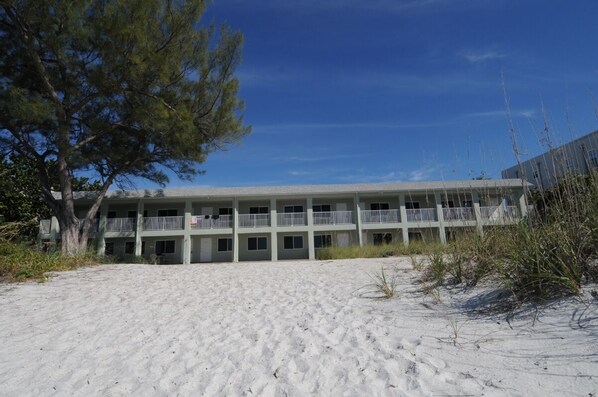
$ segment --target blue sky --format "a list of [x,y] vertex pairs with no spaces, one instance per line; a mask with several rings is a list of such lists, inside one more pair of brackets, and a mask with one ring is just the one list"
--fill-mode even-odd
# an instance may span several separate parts
[[[505,82],[518,141],[525,159],[543,151],[538,141],[546,118],[557,143],[598,129],[598,120],[592,97],[598,102],[598,56],[596,34],[598,1],[590,0],[214,0],[203,20],[226,24],[244,34],[243,62],[237,72],[241,83],[240,96],[246,101],[245,121],[253,127],[253,133],[227,151],[212,154],[200,168],[207,172],[193,181],[193,185],[226,186],[344,183],[468,179],[482,174],[499,179],[501,169],[514,164],[502,86]],[[190,184],[172,177],[170,187]]]

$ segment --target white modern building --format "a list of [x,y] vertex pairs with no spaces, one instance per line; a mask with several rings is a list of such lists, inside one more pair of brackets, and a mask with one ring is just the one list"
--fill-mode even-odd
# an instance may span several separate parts
[[502,171],[502,178],[506,179],[519,178],[525,179],[539,189],[547,189],[554,185],[559,179],[568,175],[579,174],[586,174],[593,171],[598,171],[598,131],[591,133],[525,161],[518,165],[513,166]]
[[[90,234],[91,244],[96,244],[99,253],[119,256],[134,255],[155,259],[161,263],[184,263],[270,260],[315,259],[317,250],[329,246],[399,243],[407,244],[414,239],[445,241],[461,230],[476,230],[480,233],[486,228],[515,223],[526,214],[524,191],[527,184],[520,179],[430,182],[260,187],[165,189],[108,192]],[[59,243],[58,221],[54,219],[41,221],[39,240],[48,243]],[[77,192],[76,207],[82,218],[91,204],[94,192]]]

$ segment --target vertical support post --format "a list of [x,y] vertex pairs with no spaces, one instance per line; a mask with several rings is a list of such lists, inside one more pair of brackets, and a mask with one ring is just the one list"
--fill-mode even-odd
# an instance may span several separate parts
[[528,216],[528,204],[527,197],[525,191],[523,189],[519,198],[519,204],[522,218],[524,218]]
[[403,241],[404,246],[406,247],[409,245],[409,241],[408,222],[406,208],[406,197],[404,193],[399,194],[399,202],[400,218]]
[[481,214],[480,206],[480,202],[478,193],[474,191],[473,190],[471,194],[472,200],[472,204],[475,216],[477,233],[481,236],[483,236],[483,222]]
[[100,215],[97,236],[97,255],[104,256],[105,252],[105,238],[107,218],[108,206],[106,203],[103,203],[100,208]]
[[359,200],[359,194],[356,193],[354,197],[354,206],[356,214],[355,218],[356,220],[356,229],[358,236],[358,240],[359,246],[363,246],[364,245],[363,238],[361,223],[361,210]]
[[135,256],[139,256],[143,255],[142,250],[142,240],[141,235],[143,227],[144,202],[140,199],[137,204],[136,228],[135,229]]
[[52,244],[52,249],[57,249],[57,243],[59,238],[60,232],[60,228],[59,223],[56,217],[52,216],[51,220],[50,233],[50,240]]
[[184,226],[183,249],[183,264],[191,264],[191,251],[192,247],[191,234],[191,229],[192,205],[192,200],[186,200],[185,203]]
[[442,204],[442,199],[441,192],[435,192],[435,198],[436,204],[437,214],[439,229],[440,240],[442,244],[446,244],[446,232],[444,222],[444,218]]
[[308,196],[307,201],[307,221],[308,239],[307,237],[308,243],[308,256],[309,260],[315,260],[315,244],[314,239],[313,216],[313,198]]
[[278,261],[278,251],[277,228],[277,212],[276,207],[277,203],[275,198],[271,198],[270,203],[270,209],[271,241],[271,261]]
[[239,210],[238,205],[239,207],[238,199],[234,197],[233,202],[233,231],[232,229],[233,237],[232,235],[233,243],[233,262],[239,262],[239,238],[238,234],[239,222]]

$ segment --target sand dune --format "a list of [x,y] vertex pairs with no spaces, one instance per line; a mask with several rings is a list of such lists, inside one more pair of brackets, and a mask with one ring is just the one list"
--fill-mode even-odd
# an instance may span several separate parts
[[[448,395],[595,396],[598,392],[598,303],[588,296],[587,302],[569,301],[535,312],[519,314],[509,325],[503,314],[469,316],[461,305],[480,291],[442,291],[440,304],[417,291],[416,276],[407,259],[389,258],[345,261],[214,264],[180,266],[108,265],[57,274],[49,282],[0,286],[0,396],[48,395],[155,396],[195,395],[216,396],[444,396]],[[402,271],[398,299],[377,300],[362,298],[359,288],[371,281],[368,274],[398,264]]]

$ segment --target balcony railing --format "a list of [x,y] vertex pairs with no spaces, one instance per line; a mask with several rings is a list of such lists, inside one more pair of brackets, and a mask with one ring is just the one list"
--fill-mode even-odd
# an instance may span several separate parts
[[51,220],[47,219],[49,220],[41,220],[40,223],[40,234],[49,234],[51,230]]
[[126,232],[135,231],[136,227],[136,218],[106,218],[106,232]]
[[204,216],[192,216],[191,221],[191,229],[215,229],[232,228],[232,215],[206,215]]
[[313,212],[313,221],[314,225],[334,225],[353,224],[352,211],[334,211],[330,212]]
[[422,209],[406,209],[407,217],[407,222],[429,222],[436,221],[436,208],[424,208]]
[[472,207],[455,207],[453,208],[443,208],[443,215],[445,221],[457,220],[466,221],[471,220],[475,220],[475,213]]
[[366,224],[377,223],[398,223],[400,218],[399,214],[399,210],[392,209],[390,210],[365,210],[361,211],[361,219],[362,223]]
[[148,217],[143,219],[143,229],[148,231],[171,230],[182,230],[184,225],[184,216],[171,216],[169,217]]
[[303,226],[307,224],[307,218],[306,213],[302,212],[300,213],[281,213],[277,214],[277,226]]
[[480,212],[482,220],[488,221],[501,222],[507,221],[510,222],[514,222],[520,219],[519,210],[517,206],[500,206],[492,206],[480,207]]
[[239,214],[239,228],[251,228],[270,227],[270,214]]

